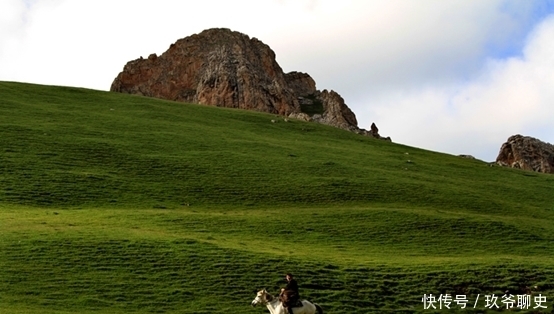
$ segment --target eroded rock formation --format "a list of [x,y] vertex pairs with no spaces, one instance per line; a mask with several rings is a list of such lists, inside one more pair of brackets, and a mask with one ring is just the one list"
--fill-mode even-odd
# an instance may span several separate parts
[[307,73],[293,72],[285,74],[276,61],[275,54],[271,48],[257,39],[228,29],[210,29],[179,40],[160,56],[152,54],[146,59],[142,58],[128,62],[121,73],[116,77],[111,86],[111,91],[127,93],[178,101],[267,112],[304,120],[322,123],[362,134],[381,138],[368,131],[358,128],[356,117],[339,94],[333,91],[317,91],[315,81]]
[[160,56],[152,55],[147,59],[139,59],[128,62],[112,84],[111,91],[135,94],[171,100],[226,107],[254,110],[284,115],[299,111],[299,105],[295,96],[288,87],[282,70],[276,61],[274,52],[266,45],[255,38],[250,38],[246,35],[225,29],[211,29],[179,40]]
[[505,166],[538,172],[549,173],[554,173],[554,145],[543,142],[533,137],[523,136],[518,134],[508,138],[507,142],[502,145],[498,156],[496,160],[497,164]]

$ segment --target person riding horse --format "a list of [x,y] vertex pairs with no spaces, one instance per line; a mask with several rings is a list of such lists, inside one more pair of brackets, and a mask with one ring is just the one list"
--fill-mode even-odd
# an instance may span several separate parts
[[289,314],[293,314],[292,308],[298,306],[303,306],[299,302],[300,297],[299,294],[298,282],[294,279],[291,273],[286,274],[287,285],[282,289],[279,297],[282,304],[286,307]]

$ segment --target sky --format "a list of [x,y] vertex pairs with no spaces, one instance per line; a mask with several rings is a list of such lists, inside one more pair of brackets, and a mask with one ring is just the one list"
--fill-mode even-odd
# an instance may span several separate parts
[[368,130],[374,121],[382,136],[390,136],[395,143],[456,155],[465,154],[489,162],[495,160],[501,146],[511,135],[520,134],[537,138],[545,142],[554,143],[554,0],[312,0],[154,0],[0,0],[0,80],[81,87],[108,91],[111,83],[127,62],[152,53],[162,54],[175,41],[209,28],[224,27],[258,38],[275,50],[278,62],[285,72],[296,71],[309,73],[316,82],[318,89],[336,90],[355,113],[360,127]]

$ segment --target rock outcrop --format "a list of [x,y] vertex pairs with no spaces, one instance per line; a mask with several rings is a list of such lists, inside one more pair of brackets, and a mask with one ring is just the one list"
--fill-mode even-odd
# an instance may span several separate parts
[[293,71],[285,74],[285,79],[287,83],[289,88],[291,88],[295,95],[300,96],[306,96],[315,94],[317,92],[316,88],[316,84],[312,77],[309,74],[300,72]]
[[549,173],[554,173],[554,145],[543,142],[533,137],[523,136],[518,134],[508,138],[507,142],[502,145],[498,156],[495,162],[501,166],[505,166],[538,172]]
[[266,45],[255,38],[250,38],[246,35],[226,29],[211,29],[179,40],[170,46],[168,50],[160,56],[152,55],[147,59],[139,59],[128,62],[112,84],[111,91],[135,94],[171,100],[226,107],[246,109],[286,115],[300,110],[296,97],[288,87],[282,70],[275,60],[275,53]]
[[147,59],[141,58],[127,63],[121,73],[116,77],[111,86],[111,91],[127,93],[178,101],[267,112],[304,120],[322,123],[366,135],[373,136],[371,132],[358,128],[355,115],[345,103],[343,98],[335,91],[317,90],[315,81],[307,73],[293,72],[285,74],[276,61],[275,54],[271,48],[257,39],[228,29],[210,29],[197,34],[178,40],[162,55],[151,54]]

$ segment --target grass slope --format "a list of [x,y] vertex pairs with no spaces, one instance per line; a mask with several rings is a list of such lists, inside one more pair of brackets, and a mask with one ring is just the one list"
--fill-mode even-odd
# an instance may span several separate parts
[[472,303],[479,294],[481,299],[476,309],[466,309],[459,312],[479,313],[486,312],[484,294],[496,294],[500,308],[504,306],[500,297],[506,290],[515,295],[547,296],[547,309],[529,309],[529,312],[551,312],[554,295],[554,176],[495,167],[481,162],[377,140],[318,124],[283,120],[267,114],[170,102],[147,98],[74,88],[0,82],[0,313],[264,313],[268,310],[248,307],[256,289],[264,287],[275,293],[282,284],[283,272],[296,272],[304,296],[322,305],[327,313],[425,312],[421,299],[424,294],[465,294]]

